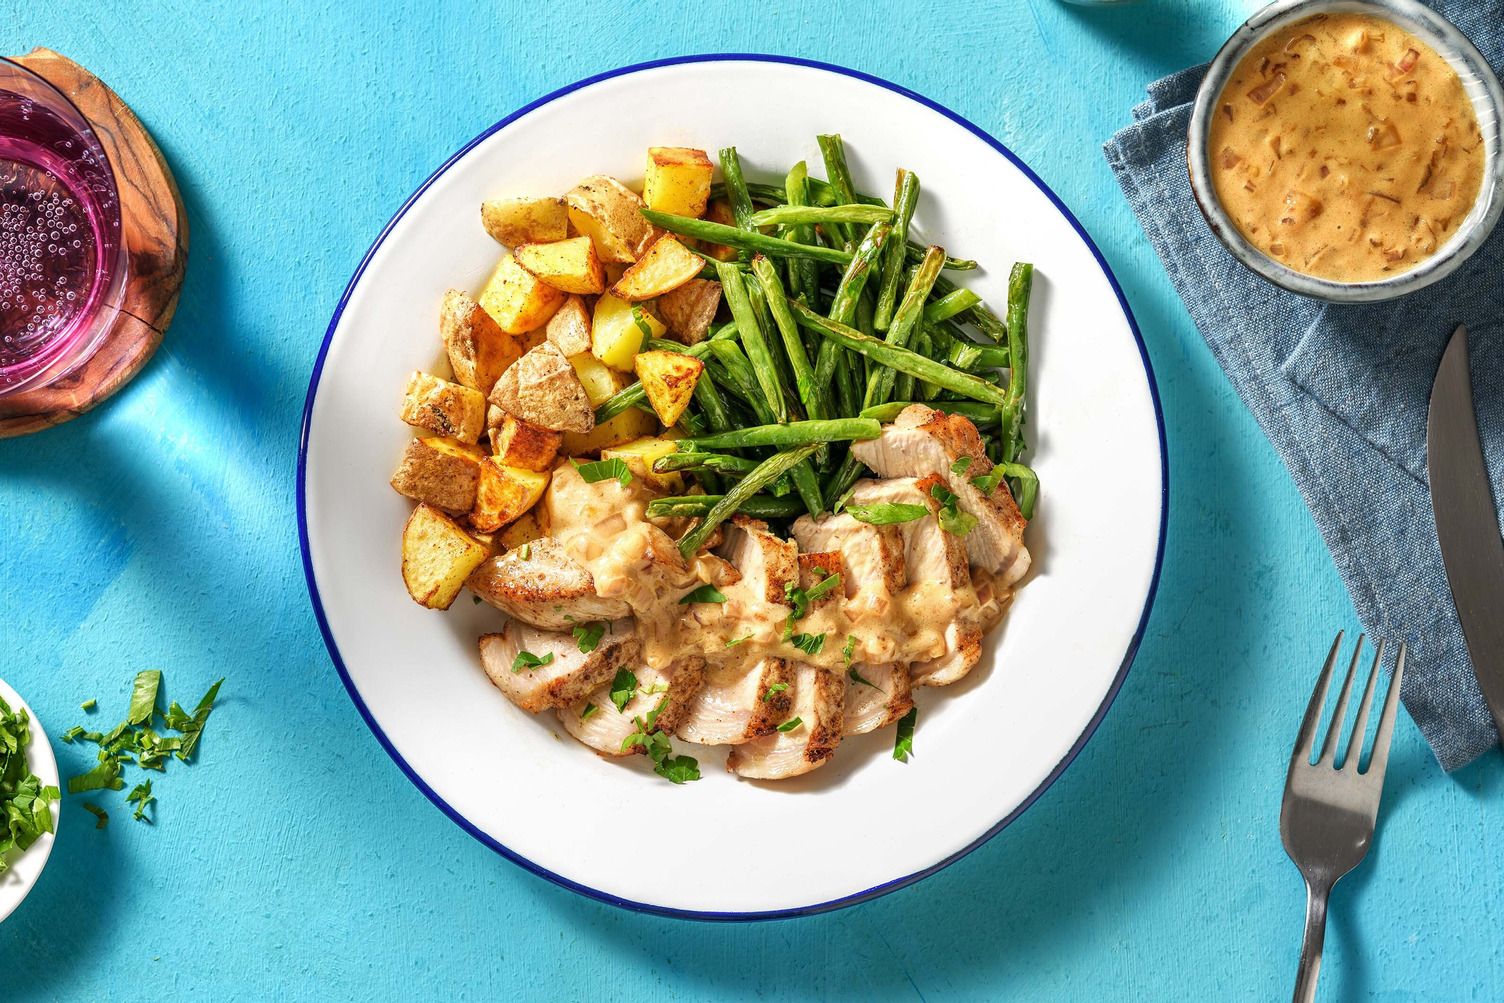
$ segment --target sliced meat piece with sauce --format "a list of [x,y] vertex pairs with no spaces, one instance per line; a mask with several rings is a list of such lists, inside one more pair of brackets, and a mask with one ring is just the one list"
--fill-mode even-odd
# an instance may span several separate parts
[[798,719],[799,723],[788,731],[774,731],[766,736],[735,746],[728,755],[727,770],[748,779],[783,779],[809,772],[828,760],[840,742],[843,724],[844,681],[840,673],[797,662],[793,668],[794,678],[792,707],[779,723]]
[[[876,663],[857,662],[852,665],[846,675],[844,704],[843,735],[862,734],[882,728],[899,720],[913,705],[912,690],[908,668],[903,664],[894,662]],[[853,671],[861,680],[853,678]]]
[[704,745],[739,744],[774,732],[777,724],[785,720],[794,701],[794,676],[790,663],[781,658],[765,657],[749,665],[737,663],[710,668],[706,673],[704,684],[689,706],[684,719],[676,729],[676,737],[688,742]]
[[900,591],[908,581],[904,566],[902,536],[897,526],[877,526],[857,520],[847,513],[812,518],[804,514],[793,523],[792,532],[800,550],[805,553],[840,551],[844,589],[847,599],[853,599],[862,588],[876,587],[891,595]]
[[[942,413],[919,403],[904,409],[892,424],[885,426],[880,438],[852,443],[852,454],[882,477],[910,477],[941,476],[958,498],[959,507],[979,521],[964,539],[970,563],[983,567],[1006,588],[1026,575],[1031,560],[1021,538],[1026,524],[1005,483],[999,483],[990,496],[974,485],[972,479],[993,470],[975,426],[965,417]],[[964,456],[972,461],[961,473],[952,472],[951,465]]]
[[641,665],[629,666],[637,681],[637,694],[618,711],[610,696],[614,679],[608,681],[588,695],[557,711],[562,726],[573,737],[601,754],[616,757],[644,752],[640,744],[623,753],[622,746],[626,739],[638,730],[637,718],[645,721],[653,710],[661,706],[650,730],[672,735],[684,719],[691,701],[698,693],[704,681],[704,660],[698,656],[678,660],[663,670]]
[[619,618],[631,614],[631,608],[625,600],[598,596],[592,574],[569,557],[562,545],[551,537],[542,537],[504,554],[488,558],[467,579],[466,586],[482,600],[515,618],[537,627],[556,629],[570,628],[577,622]]
[[786,587],[798,583],[799,569],[798,560],[799,548],[795,543],[773,535],[765,522],[737,514],[725,526],[725,538],[717,552],[741,573],[743,582],[756,596],[766,602],[784,604],[788,602]]
[[[588,653],[580,652],[575,638],[570,634],[539,629],[515,620],[508,623],[502,632],[480,636],[479,647],[484,671],[501,692],[522,709],[535,713],[550,707],[563,707],[585,696],[614,677],[618,668],[636,658],[640,646],[631,620],[614,623],[595,649]],[[547,660],[547,664],[514,670],[520,652]]]

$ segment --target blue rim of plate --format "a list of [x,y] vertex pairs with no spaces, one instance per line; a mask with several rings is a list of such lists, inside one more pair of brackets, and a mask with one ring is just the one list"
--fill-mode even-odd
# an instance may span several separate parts
[[[320,632],[342,682],[369,729],[402,772],[439,809],[472,837],[517,865],[564,888],[617,907],[672,918],[717,921],[770,920],[815,915],[868,901],[915,883],[939,871],[979,848],[1027,810],[1064,772],[1095,733],[1126,679],[1147,625],[1163,567],[1169,503],[1168,457],[1163,412],[1157,385],[1142,335],[1117,279],[1084,227],[1047,184],[1006,146],[962,116],[916,92],[872,75],[833,64],[801,58],[762,54],[720,53],[667,58],[634,64],[588,77],[534,100],[483,131],[442,164],[402,205],[364,256],[339,301],[317,355],[306,399],[298,454],[296,496],[299,537],[304,572]],[[674,909],[626,899],[574,882],[527,859],[485,833],[440,797],[400,755],[364,703],[346,668],[326,618],[311,561],[306,514],[306,464],[312,413],[328,349],[349,299],[371,260],[396,224],[432,184],[481,142],[526,114],[575,91],[606,80],[646,70],[684,64],[736,61],[777,63],[821,70],[860,80],[911,99],[967,129],[1016,166],[1051,202],[1076,231],[1109,281],[1136,341],[1154,408],[1159,444],[1162,491],[1159,533],[1154,568],[1141,616],[1111,687],[1077,740],[1042,782],[1015,809],[966,847],[919,871],[834,900],[803,907],[755,912],[721,912]]]

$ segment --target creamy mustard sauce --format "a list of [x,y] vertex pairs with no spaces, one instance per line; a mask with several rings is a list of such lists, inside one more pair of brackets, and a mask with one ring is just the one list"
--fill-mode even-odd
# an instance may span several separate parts
[[1364,14],[1316,15],[1281,29],[1259,43],[1239,63],[1219,99],[1207,142],[1215,189],[1223,206],[1248,241],[1295,271],[1344,282],[1374,281],[1410,270],[1432,255],[1453,235],[1479,197],[1486,154],[1474,108],[1452,66],[1425,43],[1394,24]]
[[[704,656],[708,667],[750,667],[763,657],[775,656],[842,672],[848,663],[843,650],[849,635],[856,638],[850,662],[924,661],[946,654],[946,628],[964,614],[976,614],[995,586],[984,569],[972,568],[972,586],[953,591],[932,582],[914,582],[892,595],[878,583],[839,593],[833,601],[812,606],[792,627],[796,634],[825,635],[822,649],[812,654],[782,640],[790,608],[756,593],[722,559],[705,555],[685,563],[669,533],[646,518],[649,495],[636,481],[624,487],[612,480],[587,484],[570,465],[556,468],[545,501],[551,522],[550,533],[572,558],[593,574],[598,595],[625,599],[633,609],[644,664],[661,669],[687,654]],[[703,583],[716,585],[728,599],[725,603],[679,604],[680,596]]]

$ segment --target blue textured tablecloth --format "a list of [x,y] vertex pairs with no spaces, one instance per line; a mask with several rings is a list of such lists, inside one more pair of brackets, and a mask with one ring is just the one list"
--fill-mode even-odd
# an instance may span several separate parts
[[[1411,642],[1401,697],[1445,770],[1461,767],[1495,745],[1499,738],[1473,673],[1444,572],[1431,510],[1425,461],[1427,408],[1432,380],[1448,338],[1459,322],[1468,325],[1478,419],[1493,484],[1504,476],[1504,227],[1452,276],[1416,294],[1386,303],[1363,305],[1326,304],[1277,289],[1240,265],[1211,233],[1192,197],[1184,150],[1192,101],[1206,68],[1201,65],[1150,84],[1148,100],[1133,110],[1134,123],[1105,144],[1105,154],[1157,253],[1210,348],[1288,467],[1322,534],[1364,625],[1372,634]],[[1431,5],[1462,28],[1496,69],[1504,64],[1504,1],[1438,0]]]

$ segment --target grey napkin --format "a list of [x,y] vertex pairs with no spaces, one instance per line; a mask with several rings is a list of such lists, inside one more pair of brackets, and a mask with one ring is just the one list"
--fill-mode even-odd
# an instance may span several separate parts
[[[1430,387],[1447,340],[1459,322],[1469,326],[1475,404],[1496,501],[1504,498],[1504,226],[1452,276],[1416,294],[1383,304],[1354,306],[1322,303],[1276,289],[1238,264],[1210,232],[1192,197],[1184,154],[1191,104],[1206,67],[1195,67],[1150,84],[1148,100],[1132,110],[1135,123],[1106,142],[1104,152],[1139,220],[1212,352],[1286,464],[1316,521],[1364,626],[1373,634],[1412,642],[1401,697],[1445,770],[1454,770],[1481,755],[1500,740],[1474,678],[1441,561],[1427,485],[1425,433]],[[1461,27],[1498,71],[1504,64],[1504,0],[1434,0],[1432,7]]]

